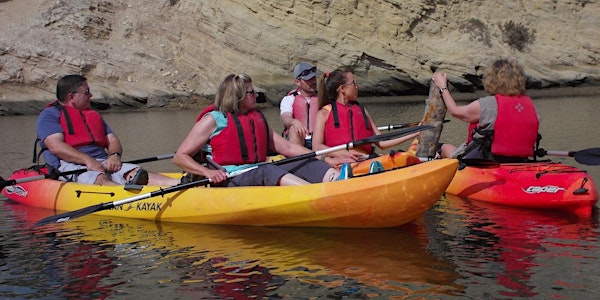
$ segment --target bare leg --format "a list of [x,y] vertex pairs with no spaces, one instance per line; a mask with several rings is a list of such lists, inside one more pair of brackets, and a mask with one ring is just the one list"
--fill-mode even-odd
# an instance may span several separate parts
[[282,186],[301,185],[303,185],[310,184],[310,183],[292,174],[287,174],[280,178],[279,185]]
[[444,158],[450,158],[452,154],[457,148],[456,146],[449,144],[443,144],[441,150],[441,157]]
[[297,133],[291,130],[290,130],[288,134],[288,140],[293,143],[296,144],[304,146],[305,144],[305,138],[304,136],[300,137]]
[[339,170],[338,170],[334,168],[330,168],[325,174],[323,178],[323,182],[330,182],[334,181],[338,178],[340,173]]
[[101,174],[96,177],[96,182],[95,180],[94,184],[104,186],[110,186],[121,185],[113,181],[105,174]]
[[148,185],[163,186],[171,186],[179,184],[182,180],[179,178],[172,178],[161,174],[155,173],[148,173],[149,178],[148,183]]

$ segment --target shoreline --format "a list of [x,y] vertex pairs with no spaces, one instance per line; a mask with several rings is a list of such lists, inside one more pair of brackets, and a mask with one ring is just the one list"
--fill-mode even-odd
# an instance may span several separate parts
[[[577,87],[561,87],[538,89],[528,89],[526,94],[534,99],[538,98],[577,97],[583,97],[600,96],[600,86],[579,86]],[[376,98],[378,99],[377,103],[399,103],[420,102],[427,99],[428,95],[404,95],[402,96],[377,96],[361,97],[364,98]],[[452,96],[457,101],[472,101],[488,95],[488,93],[483,90],[470,93],[459,93],[451,89]]]
[[[92,100],[93,108],[105,113],[141,112],[146,111],[168,111],[194,109],[201,109],[212,102],[206,97],[198,95],[192,95],[188,97],[179,96],[175,97],[164,96],[170,99],[167,103],[161,106],[150,107],[145,103],[140,103],[136,106],[125,105],[121,103],[106,104],[106,100],[100,99]],[[528,89],[526,94],[533,98],[580,97],[588,97],[600,95],[600,86],[578,86],[576,87],[561,87],[538,89]],[[0,117],[5,116],[34,115],[38,114],[51,100],[45,99],[43,100],[0,100]],[[394,96],[363,96],[359,98],[368,98],[371,103],[375,103],[386,104],[420,102],[425,101],[429,95],[398,95]],[[470,93],[458,93],[455,91],[451,91],[453,96],[456,101],[472,101],[487,95],[486,91],[481,90]],[[269,102],[257,104],[259,108],[266,105],[274,106]]]

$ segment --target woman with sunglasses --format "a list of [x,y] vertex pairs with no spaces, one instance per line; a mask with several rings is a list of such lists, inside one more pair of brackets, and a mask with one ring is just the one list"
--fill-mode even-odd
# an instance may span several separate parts
[[[346,68],[339,68],[331,72],[323,74],[318,81],[319,111],[316,117],[312,140],[314,150],[322,150],[337,145],[381,134],[366,109],[357,102],[359,86],[352,71]],[[369,144],[347,151],[340,151],[327,155],[340,160],[360,161],[370,156],[377,156],[374,146]],[[419,133],[413,134],[390,140],[378,142],[376,146],[383,150],[415,138]]]
[[[257,95],[251,78],[245,74],[236,75],[232,74],[226,76],[219,85],[214,102],[214,110],[207,113],[196,123],[180,146],[173,160],[174,164],[186,172],[208,178],[215,184],[221,184],[227,186],[255,186],[298,185],[336,180],[340,173],[325,163],[314,158],[280,165],[263,164],[267,159],[267,152],[274,151],[287,157],[300,155],[312,152],[306,148],[288,141],[275,132],[268,124],[262,113],[255,108]],[[211,151],[209,158],[220,167],[212,168],[206,167],[194,160],[194,156],[203,149],[205,145],[210,145]],[[256,166],[258,167],[229,179],[226,174]]]

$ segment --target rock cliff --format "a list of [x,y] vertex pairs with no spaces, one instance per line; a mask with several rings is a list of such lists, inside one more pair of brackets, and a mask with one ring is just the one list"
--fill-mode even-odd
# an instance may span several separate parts
[[[600,3],[594,0],[555,1],[551,0],[462,1],[446,0],[227,0],[214,1],[182,0],[146,1],[140,0],[0,0],[0,115],[38,112],[41,101],[52,100],[57,78],[68,73],[79,73],[89,78],[95,101],[119,108],[140,108],[187,104],[212,95],[219,81],[228,73],[245,72],[252,76],[256,85],[271,103],[277,103],[283,94],[292,87],[292,67],[298,61],[310,61],[323,70],[331,70],[344,64],[355,68],[363,95],[391,95],[426,94],[432,70],[443,69],[448,73],[450,81],[458,90],[467,92],[479,89],[482,70],[491,60],[501,57],[514,57],[523,64],[528,75],[530,88],[569,86],[598,86],[600,81],[599,54]],[[19,102],[21,107],[9,106],[9,102]]]

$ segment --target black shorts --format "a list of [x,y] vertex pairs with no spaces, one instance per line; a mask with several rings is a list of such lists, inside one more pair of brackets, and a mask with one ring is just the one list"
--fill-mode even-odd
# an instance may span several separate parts
[[268,164],[262,165],[255,169],[241,174],[228,180],[227,186],[276,186],[284,175],[291,173],[311,183],[321,183],[326,173],[331,167],[325,163],[314,158],[302,160],[303,161],[292,162],[280,165]]

